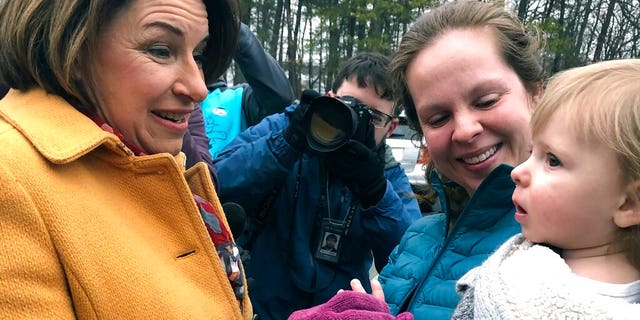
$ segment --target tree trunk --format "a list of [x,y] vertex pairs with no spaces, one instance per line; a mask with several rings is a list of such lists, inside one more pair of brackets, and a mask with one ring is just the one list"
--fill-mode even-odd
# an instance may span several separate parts
[[606,41],[606,36],[608,32],[611,20],[617,0],[611,0],[608,7],[604,21],[597,40],[596,47],[594,54],[593,61],[594,62],[600,61],[603,47]]
[[279,43],[281,30],[283,11],[284,0],[276,0],[276,6],[275,11],[273,15],[275,18],[273,25],[271,29],[271,38],[269,48],[269,53],[274,57],[278,57],[277,52],[279,47]]
[[298,5],[296,9],[296,13],[293,26],[290,25],[289,30],[293,29],[287,49],[287,54],[288,76],[295,96],[297,96],[301,93],[300,82],[300,76],[298,70],[298,65],[299,67],[297,56],[298,51],[299,35],[301,21],[302,11],[302,1],[298,1]]
[[520,0],[518,7],[518,16],[521,21],[525,21],[527,17],[527,15],[529,4],[529,0]]
[[576,47],[577,51],[581,51],[582,46],[588,22],[589,22],[589,17],[591,14],[593,10],[592,9],[592,0],[588,0],[584,7],[584,10],[582,19],[582,23],[579,30],[577,34]]
[[562,58],[563,58],[565,49],[564,41],[565,37],[565,30],[566,26],[564,25],[565,17],[565,1],[560,1],[560,11],[558,19],[558,24],[560,27],[558,38],[561,42],[557,48],[557,52],[555,54],[552,66],[552,73],[556,73],[557,71],[561,70],[560,66]]

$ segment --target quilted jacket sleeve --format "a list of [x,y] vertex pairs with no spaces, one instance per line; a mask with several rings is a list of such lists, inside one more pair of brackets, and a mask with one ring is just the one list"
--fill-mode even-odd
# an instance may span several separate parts
[[409,227],[399,243],[390,255],[388,263],[380,273],[379,280],[383,288],[385,295],[385,300],[388,304],[392,314],[397,314],[402,306],[410,299],[413,292],[433,264],[436,258],[434,254],[441,245],[444,238],[444,225],[446,218],[444,214],[435,214],[421,218]]

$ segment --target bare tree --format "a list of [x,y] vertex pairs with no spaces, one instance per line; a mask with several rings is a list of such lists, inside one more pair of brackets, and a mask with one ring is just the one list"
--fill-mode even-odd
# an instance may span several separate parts
[[526,20],[529,6],[529,0],[521,0],[518,5],[518,15],[519,19],[523,21]]
[[292,30],[289,36],[289,41],[287,47],[287,66],[288,74],[294,93],[298,94],[301,90],[299,70],[298,68],[299,64],[297,56],[299,39],[301,19],[302,15],[302,1],[298,1],[295,17],[289,25],[288,30]]
[[274,15],[275,19],[273,22],[272,31],[269,49],[269,53],[274,57],[277,57],[280,39],[281,39],[281,34],[280,36],[282,22],[284,2],[283,0],[276,0],[276,5]]
[[[328,89],[340,64],[358,51],[376,51],[391,55],[397,47],[403,34],[420,13],[447,0],[240,0],[242,10],[242,21],[251,25],[267,50],[284,66],[296,93],[300,93],[303,86],[323,91]],[[550,73],[599,60],[636,57],[640,54],[640,0],[498,0],[505,2],[527,25],[540,29],[546,40],[543,56],[544,63]]]
[[603,23],[597,40],[596,47],[593,58],[593,62],[597,62],[597,61],[601,60],[601,54],[602,50],[607,38],[607,33],[608,33],[614,10],[617,0],[611,0],[611,2],[609,3],[604,22]]

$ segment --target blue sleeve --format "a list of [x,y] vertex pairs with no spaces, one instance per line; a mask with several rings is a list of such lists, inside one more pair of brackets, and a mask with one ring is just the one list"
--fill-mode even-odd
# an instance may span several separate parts
[[421,215],[418,203],[414,195],[407,177],[402,168],[398,165],[385,169],[385,176],[387,179],[387,188],[383,197],[376,205],[363,210],[363,226],[365,230],[369,235],[369,240],[377,270],[381,271],[386,264],[389,256],[395,246],[399,243],[407,228],[415,221],[419,219]]
[[222,202],[235,202],[243,206],[248,214],[256,212],[266,194],[281,185],[284,180],[291,171],[295,162],[300,158],[301,154],[289,145],[284,138],[283,130],[289,123],[287,113],[292,112],[296,106],[288,106],[285,112],[267,117],[257,124],[244,131],[225,147],[214,161],[220,183],[219,196]]

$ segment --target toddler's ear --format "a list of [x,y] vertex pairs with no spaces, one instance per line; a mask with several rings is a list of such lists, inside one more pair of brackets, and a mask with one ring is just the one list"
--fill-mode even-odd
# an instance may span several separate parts
[[624,196],[624,200],[614,215],[614,222],[619,228],[624,228],[636,225],[640,225],[640,180],[637,180],[630,183],[627,187]]

